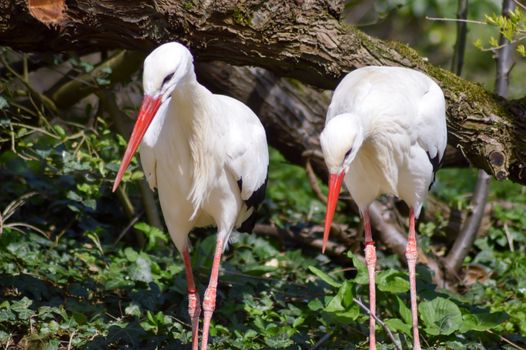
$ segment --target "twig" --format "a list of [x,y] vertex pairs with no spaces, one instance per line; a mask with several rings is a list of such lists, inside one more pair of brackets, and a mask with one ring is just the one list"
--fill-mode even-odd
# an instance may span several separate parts
[[8,219],[11,215],[13,215],[15,211],[26,203],[26,200],[37,194],[37,192],[30,192],[21,196],[17,199],[9,203],[2,213],[4,217],[3,219],[4,221]]
[[12,337],[12,334],[9,334],[9,337],[7,341],[4,349],[6,350],[10,349]]
[[526,350],[526,349],[513,342],[505,337],[499,334],[497,334],[490,330],[487,330],[487,332],[493,335],[495,335],[497,336],[502,340],[511,346],[519,350]]
[[510,249],[511,252],[514,252],[513,238],[509,230],[507,223],[504,223],[503,227]]
[[330,333],[326,333],[319,341],[314,344],[314,346],[309,349],[311,350],[316,350],[325,342],[329,339],[332,334]]
[[317,158],[321,160],[325,159],[324,158],[322,153],[321,152],[321,151],[314,149],[309,149],[311,150],[306,150],[302,153],[302,157],[307,158]]
[[[455,44],[454,50],[454,54],[451,66],[451,70],[455,72],[459,77],[462,71],[464,59],[465,48],[466,44],[467,28],[467,22],[458,21],[457,24],[457,38]],[[458,5],[457,18],[463,20],[467,18],[468,0],[459,0]]]
[[309,182],[314,193],[315,193],[319,200],[326,204],[327,202],[327,198],[322,192],[319,185],[317,176],[314,172],[310,159],[307,156],[305,164],[305,168],[309,181]]
[[[496,63],[497,69],[496,74],[495,93],[500,96],[506,98],[508,94],[509,80],[509,75],[513,66],[513,59],[514,51],[512,45],[513,41],[511,42],[501,33],[499,40],[500,49],[498,51],[496,58]],[[509,17],[509,15],[515,8],[515,3],[510,0],[503,0],[502,5],[502,16]]]
[[487,25],[487,23],[483,21],[475,20],[462,19],[450,18],[442,18],[432,17],[426,16],[425,19],[434,21],[438,21],[457,22],[463,22],[467,23],[483,25]]
[[124,236],[130,229],[139,219],[142,215],[143,214],[142,212],[133,217],[132,219],[128,224],[121,232],[113,244],[115,246]]
[[398,350],[402,350],[401,346],[399,345],[390,329],[389,328],[382,320],[375,315],[372,315],[370,309],[366,306],[363,303],[360,299],[356,298],[353,297],[353,301],[361,308],[376,320],[383,328],[395,346]]
[[[322,244],[322,239],[312,238],[311,232],[314,228],[310,230],[303,230],[299,233],[294,233],[290,230],[278,228],[272,225],[256,224],[254,228],[253,232],[260,235],[270,236],[279,238],[283,240],[294,242],[306,247],[321,250]],[[338,259],[343,263],[348,263],[350,259],[347,258],[343,253],[349,249],[345,244],[339,244],[328,240],[326,253],[334,259]]]
[[526,11],[526,6],[521,3],[517,0],[512,0],[516,5],[520,7],[524,10]]
[[71,350],[72,346],[72,341],[74,336],[76,332],[76,330],[74,330],[70,335],[69,339],[68,344],[67,350]]

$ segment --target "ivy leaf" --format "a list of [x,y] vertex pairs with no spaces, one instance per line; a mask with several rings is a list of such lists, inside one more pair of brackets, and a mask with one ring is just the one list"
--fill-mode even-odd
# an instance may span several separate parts
[[496,327],[500,324],[508,319],[508,315],[503,312],[498,312],[494,313],[472,313],[463,315],[462,323],[460,328],[460,332],[464,333],[470,331],[485,331]]
[[34,311],[29,308],[33,301],[26,297],[24,297],[20,300],[15,302],[11,305],[11,310],[18,314],[18,318],[24,320],[26,320],[30,318],[34,313]]
[[459,329],[462,323],[462,315],[460,310],[456,304],[447,299],[440,297],[438,297],[430,301],[423,301],[418,307],[421,319],[426,327],[425,332],[431,335],[449,335]]
[[394,294],[407,292],[409,289],[409,283],[404,274],[400,272],[393,269],[382,271],[377,274],[377,281],[378,289],[384,292],[394,293]]

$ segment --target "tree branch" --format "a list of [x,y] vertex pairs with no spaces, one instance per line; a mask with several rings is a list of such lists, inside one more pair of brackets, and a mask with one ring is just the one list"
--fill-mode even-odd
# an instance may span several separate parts
[[178,40],[190,46],[198,61],[223,60],[232,64],[260,66],[282,76],[288,76],[322,88],[334,88],[344,74],[363,65],[405,66],[420,70],[432,76],[443,87],[448,103],[449,142],[462,150],[472,165],[483,169],[501,179],[509,178],[526,185],[526,140],[523,136],[526,132],[526,102],[521,100],[510,103],[484,90],[481,86],[464,80],[445,70],[434,66],[407,46],[394,42],[382,42],[340,21],[344,1],[334,0],[292,1],[271,0],[182,2],[174,0],[153,3],[144,0],[135,2],[133,6],[117,1],[91,2],[88,7],[81,2],[69,2],[64,19],[58,27],[48,28],[29,15],[25,0],[5,0],[0,6],[3,14],[0,18],[0,44],[27,51],[61,51],[68,50],[87,51],[120,48],[136,49],[145,51],[162,42]]
[[[458,272],[465,258],[468,254],[475,240],[484,215],[489,188],[491,178],[483,170],[479,170],[474,192],[470,205],[472,212],[464,224],[453,246],[446,256],[444,264],[448,273],[448,279],[452,281],[458,276]],[[499,96],[506,97],[508,93],[508,87],[509,83],[508,78],[512,67],[513,47],[507,39],[501,34],[499,44],[502,48],[498,50],[496,62],[497,68],[495,91]],[[510,12],[514,10],[515,6],[514,2],[510,0],[503,0],[502,10],[503,16],[508,16]]]

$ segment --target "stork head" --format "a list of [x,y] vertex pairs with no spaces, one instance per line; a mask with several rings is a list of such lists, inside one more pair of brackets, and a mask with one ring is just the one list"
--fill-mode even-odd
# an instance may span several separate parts
[[325,161],[329,172],[329,189],[324,230],[322,252],[324,252],[329,235],[331,225],[343,180],[363,142],[363,129],[359,117],[349,114],[341,114],[329,120],[326,125],[320,136],[320,142]]
[[176,42],[172,42],[161,45],[149,54],[144,61],[143,78],[143,84],[144,96],[135,125],[113,186],[113,191],[116,190],[132,158],[149,126],[156,114],[162,102],[166,100],[178,86],[182,85],[189,78],[195,78],[193,63],[193,58],[189,50],[184,46]]

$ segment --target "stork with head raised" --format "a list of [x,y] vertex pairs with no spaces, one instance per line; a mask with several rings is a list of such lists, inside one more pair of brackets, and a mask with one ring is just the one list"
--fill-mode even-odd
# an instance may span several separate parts
[[201,306],[190,263],[188,235],[192,228],[213,225],[217,226],[217,240],[210,280],[203,302],[204,318],[201,350],[207,350],[210,321],[215,307],[218,278],[221,256],[234,229],[250,231],[254,223],[254,211],[264,198],[269,158],[265,132],[258,118],[246,105],[230,97],[214,94],[197,82],[191,52],[181,44],[173,42],[162,45],[149,54],[144,63],[143,79],[144,97],[131,137],[113,187],[115,192],[137,148],[141,144],[140,154],[143,171],[151,188],[157,188],[164,218],[173,242],[183,256],[188,286],[189,310],[192,326],[193,350],[198,350],[198,329]]
[[444,96],[441,89],[431,78],[420,72],[408,68],[371,66],[358,69],[348,74],[336,88],[327,114],[325,127],[320,137],[323,154],[330,174],[328,199],[323,242],[323,251],[327,241],[342,182],[346,185],[363,218],[365,234],[365,255],[369,278],[370,311],[370,349],[376,349],[375,338],[375,274],[376,254],[368,211],[370,203],[381,194],[393,195],[402,199],[409,207],[409,230],[406,254],[409,271],[413,334],[413,349],[420,350],[417,310],[415,268],[417,257],[417,248],[415,228],[415,218],[419,216],[424,201],[446,149],[447,137]]

